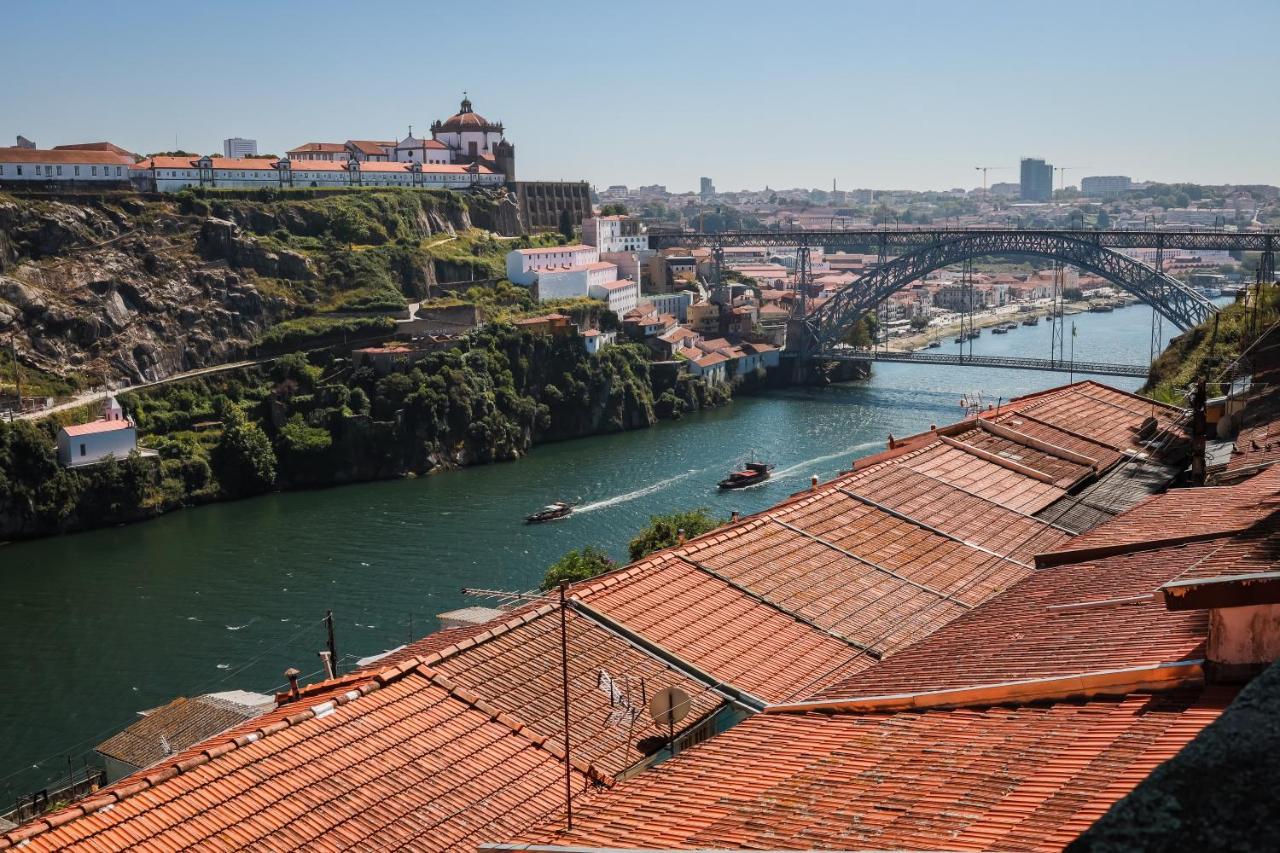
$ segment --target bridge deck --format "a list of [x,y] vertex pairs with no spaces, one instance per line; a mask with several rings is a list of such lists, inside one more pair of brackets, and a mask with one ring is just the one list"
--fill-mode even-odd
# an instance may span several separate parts
[[1148,375],[1149,367],[1145,366],[1089,361],[1056,360],[1020,357],[965,355],[925,352],[912,352],[841,350],[837,351],[825,351],[815,354],[815,360],[838,361],[883,361],[890,362],[1001,368],[1144,378]]

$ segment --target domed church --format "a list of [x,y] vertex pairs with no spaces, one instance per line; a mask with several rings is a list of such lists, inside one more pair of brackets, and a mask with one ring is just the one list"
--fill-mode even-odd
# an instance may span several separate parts
[[436,121],[430,126],[431,140],[419,139],[411,134],[395,146],[394,156],[396,160],[457,164],[478,164],[505,175],[507,181],[515,181],[514,146],[504,138],[504,126],[499,122],[492,122],[474,111],[470,100],[465,93],[458,112],[444,121]]

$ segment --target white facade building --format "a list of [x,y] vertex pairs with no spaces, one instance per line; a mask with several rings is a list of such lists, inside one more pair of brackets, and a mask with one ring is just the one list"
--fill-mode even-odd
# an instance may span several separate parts
[[591,285],[586,295],[593,299],[605,301],[612,312],[621,317],[636,307],[639,301],[639,284],[632,280],[622,279]]
[[1106,197],[1118,195],[1128,191],[1132,188],[1132,179],[1127,176],[1088,176],[1081,179],[1081,194],[1088,197]]
[[545,269],[538,273],[537,288],[539,301],[546,301],[552,299],[589,297],[592,288],[608,284],[617,280],[617,266],[604,262],[595,262],[571,267]]
[[257,140],[237,137],[233,137],[224,140],[223,147],[224,156],[228,158],[246,158],[257,157]]
[[607,346],[614,343],[616,339],[616,332],[604,332],[597,329],[589,329],[582,332],[585,348],[588,354],[595,354]]
[[125,416],[122,409],[114,396],[109,395],[105,401],[102,418],[86,424],[67,426],[60,429],[57,438],[57,449],[59,461],[64,467],[74,467],[99,462],[109,457],[124,459],[137,448],[135,424]]
[[142,188],[162,192],[175,191],[194,186],[233,188],[386,186],[463,190],[473,186],[498,185],[504,183],[504,177],[478,164],[453,164],[447,165],[369,161],[359,161],[353,157],[343,162],[315,159],[298,160],[259,158],[216,158],[152,157],[132,167],[133,181]]
[[21,147],[0,147],[0,183],[21,182],[50,182],[123,183],[129,181],[133,159],[128,156],[105,150],[69,149],[54,149],[50,150]]
[[641,220],[628,216],[589,217],[582,221],[583,242],[596,247],[602,252],[634,252],[647,251],[649,247],[647,231]]
[[600,261],[598,250],[590,245],[577,244],[577,245],[512,250],[508,254],[506,260],[507,277],[512,283],[524,286],[530,286],[538,280],[538,274],[541,270],[581,266]]

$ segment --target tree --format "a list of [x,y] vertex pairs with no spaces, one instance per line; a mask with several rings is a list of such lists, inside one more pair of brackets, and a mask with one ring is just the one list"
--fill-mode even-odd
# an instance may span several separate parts
[[551,590],[558,586],[561,581],[575,582],[587,579],[611,570],[616,566],[615,561],[603,552],[593,546],[589,545],[581,549],[575,549],[568,552],[548,567],[541,585],[541,590]]
[[923,330],[928,327],[929,322],[927,316],[918,314],[912,316],[910,319],[910,327],[914,330],[918,331]]
[[628,215],[628,208],[623,204],[617,203],[603,205],[600,212],[600,216],[623,216]]
[[274,484],[277,460],[269,439],[260,426],[246,419],[238,408],[231,410],[236,413],[230,419],[212,455],[213,468],[220,483],[226,492],[233,495],[251,494],[267,490]]
[[714,518],[706,508],[698,508],[693,510],[665,515],[651,516],[648,525],[637,534],[629,543],[629,555],[631,560],[637,560],[655,551],[678,544],[681,530],[686,538],[692,538],[720,526],[720,522]]
[[559,216],[558,231],[563,235],[566,240],[573,240],[575,233],[574,223],[568,209],[562,209]]

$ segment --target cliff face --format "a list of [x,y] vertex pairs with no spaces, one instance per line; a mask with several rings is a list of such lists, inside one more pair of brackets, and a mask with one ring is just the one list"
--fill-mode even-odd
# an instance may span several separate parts
[[314,197],[177,196],[160,200],[124,194],[62,199],[0,196],[0,335],[12,334],[24,366],[84,384],[138,382],[245,357],[265,330],[283,320],[335,311],[394,311],[406,300],[426,296],[437,281],[464,277],[454,260],[435,260],[427,249],[431,240],[448,238],[478,226],[511,226],[502,199],[463,199],[449,194],[370,191]]

